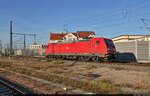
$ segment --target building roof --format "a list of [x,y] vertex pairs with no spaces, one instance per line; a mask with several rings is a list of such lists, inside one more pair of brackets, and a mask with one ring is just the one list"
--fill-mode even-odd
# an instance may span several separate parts
[[133,40],[145,38],[150,37],[150,35],[122,35],[112,38],[113,41],[119,41],[124,39]]
[[150,36],[150,35],[121,35],[111,38],[113,39],[124,36],[146,36],[144,37],[149,36]]
[[[73,35],[78,36],[84,38],[86,38],[90,35],[95,35],[95,32],[89,31],[77,31],[76,33],[72,33]],[[63,40],[63,37],[68,34],[66,33],[50,33],[50,40]]]
[[77,33],[71,33],[76,36],[77,36]]
[[77,31],[78,36],[81,37],[85,38],[89,36],[90,35],[95,35],[95,32],[89,31]]
[[63,33],[50,33],[50,40],[63,40],[63,37],[67,34]]

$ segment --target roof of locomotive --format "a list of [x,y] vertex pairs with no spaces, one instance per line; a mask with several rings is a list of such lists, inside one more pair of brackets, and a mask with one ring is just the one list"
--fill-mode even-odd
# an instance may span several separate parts
[[[98,37],[94,38],[85,40],[81,40],[69,41],[62,42],[52,43],[53,44],[59,44],[70,43],[83,42],[87,41],[91,41],[93,39],[98,39],[102,38],[105,39],[109,39],[107,38],[101,37]],[[111,40],[110,38],[109,40]]]

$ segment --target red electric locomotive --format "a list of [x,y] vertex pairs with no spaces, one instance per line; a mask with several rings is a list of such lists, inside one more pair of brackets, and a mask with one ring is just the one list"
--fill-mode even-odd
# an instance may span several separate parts
[[93,38],[89,40],[82,40],[67,42],[51,43],[48,44],[48,48],[46,50],[46,56],[51,58],[62,59],[66,59],[71,58],[83,60],[91,60],[95,61],[106,60],[115,59],[116,55],[116,50],[112,40],[111,39],[103,38]]

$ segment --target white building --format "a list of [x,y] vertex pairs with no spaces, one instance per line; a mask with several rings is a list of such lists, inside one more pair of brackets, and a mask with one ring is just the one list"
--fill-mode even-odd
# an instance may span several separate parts
[[70,41],[81,40],[90,39],[94,37],[95,37],[95,32],[89,31],[78,31],[75,33],[70,32],[68,33],[50,33],[50,42],[53,43],[62,42],[66,41]]
[[137,41],[135,40],[140,41],[149,41],[150,39],[150,35],[122,35],[120,36],[119,36],[112,38],[113,42],[128,42]]
[[46,49],[47,45],[36,44],[32,44],[31,46],[30,44],[30,49],[33,53],[33,55],[40,55],[41,56],[45,54]]

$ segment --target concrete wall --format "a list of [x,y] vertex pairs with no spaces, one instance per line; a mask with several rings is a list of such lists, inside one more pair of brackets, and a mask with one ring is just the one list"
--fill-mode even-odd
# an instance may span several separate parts
[[116,47],[117,52],[119,52],[118,55],[118,56],[117,60],[124,61],[134,61],[132,62],[137,61],[144,60],[149,61],[150,59],[150,53],[149,49],[150,51],[149,41],[134,41],[130,42],[114,42],[114,43]]
[[136,46],[136,42],[114,42],[116,49],[118,53],[117,61],[132,62],[136,62],[137,61],[136,56],[136,48],[135,44]]
[[137,54],[137,59],[140,60],[149,60],[150,59],[149,56],[149,42],[147,41],[137,41],[137,52],[136,56]]
[[136,45],[135,47],[135,42],[116,42],[115,45],[117,51],[122,52],[131,52],[135,53],[136,52],[135,49]]

